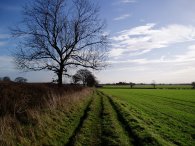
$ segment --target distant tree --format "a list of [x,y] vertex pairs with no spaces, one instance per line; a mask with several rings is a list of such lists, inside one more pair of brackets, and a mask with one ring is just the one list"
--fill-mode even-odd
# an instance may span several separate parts
[[156,87],[156,83],[154,79],[151,84],[155,90]]
[[76,74],[72,76],[72,80],[74,84],[77,84],[81,79],[80,75]]
[[3,76],[3,81],[11,81],[10,77],[6,76],[4,78]]
[[2,79],[4,78],[0,77],[0,81],[4,80]]
[[192,86],[194,90],[195,88],[195,82],[192,82]]
[[105,61],[107,58],[107,37],[104,32],[105,22],[99,18],[99,9],[94,1],[90,0],[33,0],[24,7],[24,18],[21,25],[11,30],[14,37],[22,37],[22,39],[18,45],[17,50],[14,55],[16,66],[17,64],[18,69],[25,70],[31,70],[35,71],[46,70],[53,71],[57,75],[58,79],[58,84],[61,85],[63,76],[68,75],[69,68],[80,66],[87,68],[100,69],[104,68],[106,65]]
[[136,84],[132,82],[129,83],[129,84],[131,88],[134,88],[132,87],[136,85]]
[[124,82],[120,82],[116,83],[116,85],[128,85],[128,83]]
[[87,80],[87,86],[92,87],[97,85],[98,83],[98,82],[93,74],[89,74],[89,77],[88,75],[86,82]]
[[97,82],[97,81],[95,77],[89,70],[85,69],[81,69],[77,71],[75,75],[72,76],[73,83],[76,83],[80,82],[84,85],[82,86],[88,86],[92,87],[90,86],[95,86]]
[[23,77],[17,77],[17,79],[16,77],[14,81],[20,83],[26,83],[27,81],[27,79]]

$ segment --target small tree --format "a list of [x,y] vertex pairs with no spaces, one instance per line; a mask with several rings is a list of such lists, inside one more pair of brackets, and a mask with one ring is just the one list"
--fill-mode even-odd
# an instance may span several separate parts
[[133,88],[134,85],[135,87],[135,83],[131,82],[129,83],[131,88]]
[[195,82],[192,82],[192,88],[195,89]]
[[156,83],[154,79],[151,84],[155,90],[156,87]]
[[97,82],[95,77],[89,70],[85,69],[81,69],[77,71],[75,75],[72,76],[72,79],[74,83],[82,82],[83,86],[91,86],[89,87],[96,85]]
[[26,83],[27,81],[27,79],[23,77],[18,77],[13,81],[20,83]]
[[74,84],[76,84],[81,80],[79,75],[77,74],[76,74],[72,76],[72,80]]
[[93,74],[89,74],[89,75],[86,80],[87,82],[87,86],[92,87],[98,84],[98,82]]
[[4,78],[3,76],[3,81],[11,81],[10,77],[6,76]]

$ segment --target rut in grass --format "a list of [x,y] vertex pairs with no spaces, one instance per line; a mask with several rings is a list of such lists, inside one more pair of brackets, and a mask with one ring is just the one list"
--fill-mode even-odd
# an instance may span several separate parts
[[65,145],[68,146],[80,146],[84,145],[89,146],[97,146],[101,145],[101,110],[102,112],[101,105],[101,99],[95,94],[93,94],[92,99],[88,106],[87,107],[81,120],[77,128],[74,133],[70,139],[70,141]]
[[103,110],[102,119],[102,145],[111,146],[132,146],[134,145],[133,138],[129,135],[127,131],[123,125],[120,121],[117,113],[111,104],[108,98],[99,92],[99,95],[102,99]]
[[80,121],[78,125],[74,131],[72,135],[69,139],[69,141],[66,145],[65,143],[65,146],[74,146],[74,144],[75,138],[77,134],[80,130],[82,126],[84,121],[87,117],[87,114],[90,109],[89,108],[93,100],[93,97],[89,102],[85,110],[84,111],[83,115],[84,116],[80,117]]
[[131,136],[132,135],[129,135],[127,131],[119,119],[117,113],[111,104],[110,100],[100,92],[95,92],[97,93],[94,93],[92,98],[90,102],[85,110],[84,115],[80,118],[80,122],[66,146],[80,146],[84,145],[89,146],[119,146],[123,145],[124,146],[130,146],[135,145]]

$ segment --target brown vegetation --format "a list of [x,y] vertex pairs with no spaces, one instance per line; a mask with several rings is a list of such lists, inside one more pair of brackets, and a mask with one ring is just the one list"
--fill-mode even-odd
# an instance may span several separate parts
[[66,85],[66,86],[59,87],[54,84],[20,84],[9,82],[4,82],[0,83],[0,115],[1,117],[5,115],[5,114],[9,114],[17,116],[19,114],[25,113],[27,109],[32,109],[37,108],[35,109],[43,108],[43,107],[51,105],[51,101],[53,105],[54,103],[53,98],[55,95],[55,100],[58,100],[63,95],[69,94],[73,92],[82,90],[82,87],[76,86],[70,86]]
[[[55,110],[63,111],[65,112],[71,110],[71,106],[77,104],[87,96],[91,94],[91,90],[83,87],[72,85],[66,85],[59,87],[55,84],[30,84],[24,83],[18,84],[20,83],[4,82],[0,82],[0,145],[15,145],[19,140],[21,143],[25,143],[24,137],[32,137],[35,135],[35,131],[33,129],[38,127],[40,128],[46,126],[41,116],[47,114],[49,118],[51,113]],[[28,129],[27,133],[24,127],[29,127],[29,126],[33,128],[26,128]]]

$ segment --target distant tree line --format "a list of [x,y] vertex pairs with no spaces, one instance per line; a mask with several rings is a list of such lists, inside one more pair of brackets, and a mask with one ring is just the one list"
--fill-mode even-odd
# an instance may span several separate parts
[[128,85],[130,83],[123,82],[120,82],[116,83],[116,85]]
[[[154,89],[159,88],[156,86],[167,85],[173,86],[176,85],[191,85],[194,90],[195,88],[195,81],[191,83],[186,83],[174,84],[168,83],[170,84],[163,83],[159,83],[157,84],[154,79],[152,82],[152,83],[149,84],[145,83],[140,83],[126,82],[122,82],[122,81],[115,83],[107,83],[103,85],[121,85],[130,86],[130,88],[132,88],[136,85],[139,86],[142,85],[140,86],[148,85],[146,86],[150,85],[153,86]],[[150,88],[149,86],[148,88]]]
[[[26,83],[27,81],[27,79],[23,77],[16,77],[14,80],[14,82],[21,83]],[[10,77],[8,76],[4,76],[6,77],[0,77],[0,81],[9,82],[11,82],[12,81]]]
[[115,84],[118,85],[129,85],[131,89],[132,88],[134,88],[132,87],[136,85],[136,84],[132,82],[127,83],[125,82],[119,82]]

